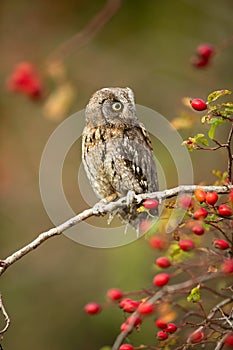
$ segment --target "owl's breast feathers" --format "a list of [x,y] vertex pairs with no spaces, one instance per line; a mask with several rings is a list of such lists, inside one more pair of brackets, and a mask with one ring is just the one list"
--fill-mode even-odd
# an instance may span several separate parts
[[136,125],[127,125],[123,124],[119,125],[104,125],[93,127],[87,125],[84,130],[83,135],[83,149],[84,155],[89,153],[97,144],[107,142],[110,140],[117,139],[122,138],[120,139],[126,138],[129,140],[136,140],[147,146],[152,152],[152,146],[151,141],[147,132],[143,125],[140,122]]
[[105,198],[115,193],[119,196],[125,196],[130,189],[136,193],[149,192],[157,190],[157,177],[151,142],[148,134],[144,127],[140,122],[135,125],[128,125],[124,124],[118,125],[106,125],[99,127],[91,127],[87,125],[83,134],[83,160],[86,171],[90,181],[95,191],[99,197]]

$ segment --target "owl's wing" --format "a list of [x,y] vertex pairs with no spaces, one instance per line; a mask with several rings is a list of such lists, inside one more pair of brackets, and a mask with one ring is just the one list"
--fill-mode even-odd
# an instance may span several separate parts
[[139,123],[135,126],[128,126],[123,129],[120,137],[111,139],[111,140],[107,145],[107,157],[105,161],[106,167],[110,168],[107,173],[111,174],[111,182],[117,193],[121,196],[126,195],[129,190],[139,193],[156,191],[158,188],[156,167],[153,154],[151,142],[148,134],[143,124]]

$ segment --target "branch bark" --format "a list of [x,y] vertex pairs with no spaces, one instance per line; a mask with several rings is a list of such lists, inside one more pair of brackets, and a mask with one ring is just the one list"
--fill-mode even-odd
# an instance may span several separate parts
[[4,334],[8,329],[10,325],[10,319],[8,314],[3,304],[3,302],[1,294],[0,295],[0,309],[5,319],[6,324],[5,324],[4,328],[0,330],[0,334]]
[[198,189],[202,189],[207,192],[215,191],[219,194],[224,194],[229,192],[229,190],[233,188],[233,186],[209,186],[187,185],[183,185],[174,188],[156,192],[139,194],[132,197],[131,195],[131,203],[128,197],[123,197],[113,202],[107,203],[105,204],[101,201],[97,203],[94,207],[87,209],[54,228],[49,229],[49,230],[39,234],[35,239],[28,244],[23,247],[6,258],[0,261],[0,276],[4,273],[9,266],[13,265],[16,261],[20,260],[23,256],[29,253],[38,247],[44,242],[50,238],[61,234],[68,229],[74,226],[92,216],[96,216],[105,215],[114,212],[116,209],[124,207],[133,203],[133,202],[140,203],[144,200],[148,198],[156,198],[160,203],[164,200],[174,197],[181,193],[191,193]]

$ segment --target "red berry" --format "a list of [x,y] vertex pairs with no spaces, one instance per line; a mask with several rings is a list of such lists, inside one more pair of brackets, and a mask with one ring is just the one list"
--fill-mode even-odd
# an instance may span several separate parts
[[163,321],[163,320],[159,318],[160,319],[155,320],[155,324],[158,328],[163,329],[165,329],[167,327],[167,323]]
[[193,99],[190,102],[191,105],[193,109],[199,111],[203,111],[207,109],[208,107],[205,101],[201,99],[197,98]]
[[179,244],[180,249],[182,249],[184,251],[189,251],[193,249],[194,249],[195,245],[193,241],[189,239],[184,239],[180,241]]
[[171,263],[169,259],[165,257],[161,257],[157,258],[156,262],[157,266],[159,266],[161,268],[167,268],[172,265],[171,264]]
[[195,225],[194,227],[193,225],[192,231],[194,234],[199,235],[203,235],[205,231],[206,230],[202,227],[204,226],[199,225]]
[[126,312],[131,313],[135,311],[138,307],[140,303],[140,302],[127,298],[125,299],[124,299],[120,302],[119,306]]
[[228,274],[233,273],[233,259],[227,259],[223,262],[222,266],[222,270],[223,272]]
[[133,314],[134,315],[131,315],[127,318],[126,323],[130,325],[133,325],[135,327],[142,323],[142,318],[140,318],[140,317]]
[[87,313],[91,315],[93,315],[97,314],[101,311],[101,307],[98,303],[92,302],[87,304],[86,304],[84,308],[86,312]]
[[197,189],[194,194],[196,198],[200,203],[205,202],[206,196],[206,192],[200,189]]
[[37,98],[41,97],[42,93],[42,83],[38,74],[35,68],[31,63],[27,62],[22,62],[18,64],[17,64],[13,72],[7,82],[7,87],[9,91],[20,93],[24,94],[32,98]]
[[225,204],[221,204],[218,209],[219,216],[220,215],[226,217],[228,217],[232,215],[232,210],[230,206],[229,208],[229,206]]
[[179,206],[180,206],[184,209],[188,209],[192,204],[192,197],[191,195],[187,195],[185,194],[179,197]]
[[197,53],[202,57],[208,59],[212,54],[213,56],[214,50],[214,49],[212,45],[208,44],[202,44],[197,47]]
[[150,238],[149,243],[151,247],[159,250],[163,250],[166,249],[167,245],[167,241],[163,238],[158,236],[153,236],[155,237]]
[[151,222],[148,220],[144,220],[140,222],[139,226],[139,230],[141,234],[143,234],[147,232],[151,227]]
[[206,202],[210,205],[214,205],[218,200],[218,194],[215,192],[210,192],[206,194]]
[[153,304],[149,302],[145,302],[140,304],[137,310],[140,314],[144,315],[148,315],[153,313],[155,309],[155,308],[154,304]]
[[228,348],[229,347],[233,348],[233,332],[229,333],[228,333],[224,341],[224,346],[225,344]]
[[229,200],[233,205],[233,189],[231,189],[229,195]]
[[155,276],[153,280],[153,284],[158,287],[161,287],[165,285],[169,282],[170,278],[170,276],[166,273],[160,273]]
[[222,239],[215,239],[214,242],[214,247],[219,249],[224,250],[229,248],[229,246],[228,242]]
[[116,301],[122,298],[123,297],[123,293],[120,289],[116,288],[112,288],[107,291],[107,295],[109,298],[110,299]]
[[158,331],[157,334],[157,338],[160,340],[166,340],[168,338],[168,334],[163,331]]
[[194,331],[189,337],[189,341],[194,344],[194,343],[198,343],[202,341],[204,338],[204,334],[203,330],[196,330],[198,331]]
[[207,210],[203,208],[200,208],[196,210],[193,214],[194,219],[196,219],[197,220],[206,218],[208,214]]
[[202,57],[196,56],[198,57],[193,58],[191,62],[194,66],[198,68],[207,66],[209,63],[209,58]]
[[126,344],[122,344],[119,349],[120,350],[134,350],[134,347],[132,345],[128,344],[124,343]]
[[159,203],[156,199],[147,199],[143,202],[143,206],[147,209],[154,209],[158,207]]
[[130,330],[131,327],[130,326],[127,322],[125,322],[121,324],[120,330],[121,332],[125,332],[125,331],[129,333],[133,330]]
[[163,330],[168,333],[173,333],[177,330],[177,326],[173,323],[169,323],[168,325],[167,323],[167,327]]

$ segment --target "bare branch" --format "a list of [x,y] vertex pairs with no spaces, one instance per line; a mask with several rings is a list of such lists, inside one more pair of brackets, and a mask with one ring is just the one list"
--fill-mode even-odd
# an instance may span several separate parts
[[79,32],[72,37],[67,41],[57,48],[49,57],[49,61],[58,61],[56,60],[62,61],[63,59],[76,51],[80,50],[84,46],[104,27],[117,12],[120,8],[122,4],[123,0],[108,0],[104,6],[87,24],[84,29]]
[[157,198],[160,202],[165,199],[174,197],[181,193],[191,193],[198,189],[202,189],[207,192],[215,191],[220,194],[228,193],[233,186],[208,186],[188,185],[178,186],[178,187],[162,191],[151,193],[145,193],[133,196],[135,197],[131,199],[131,203],[129,203],[129,199],[127,196],[121,198],[116,201],[105,204],[101,201],[94,206],[93,208],[87,209],[63,223],[53,228],[38,235],[38,237],[28,244],[3,260],[0,260],[0,275],[2,275],[6,269],[27,254],[35,249],[48,239],[55,236],[59,235],[68,229],[83,221],[92,216],[106,215],[106,214],[114,212],[116,209],[124,207],[128,205],[132,204],[133,201],[139,203],[148,198]]
[[[167,295],[171,295],[175,293],[180,292],[185,290],[189,290],[192,286],[214,279],[220,276],[221,273],[213,273],[197,277],[177,284],[165,286],[160,290],[156,292],[155,293],[152,297],[147,300],[147,302],[152,303],[156,303],[154,302],[158,301]],[[116,339],[116,340],[113,345],[112,350],[118,350],[120,345],[122,342],[127,336],[130,333],[134,326],[129,324],[129,327],[124,331],[120,333]],[[138,315],[137,311],[133,314],[138,317]]]
[[0,295],[0,309],[4,317],[6,322],[5,326],[1,331],[0,329],[0,334],[4,334],[8,329],[10,325],[10,319],[3,304],[3,302],[1,294]]

